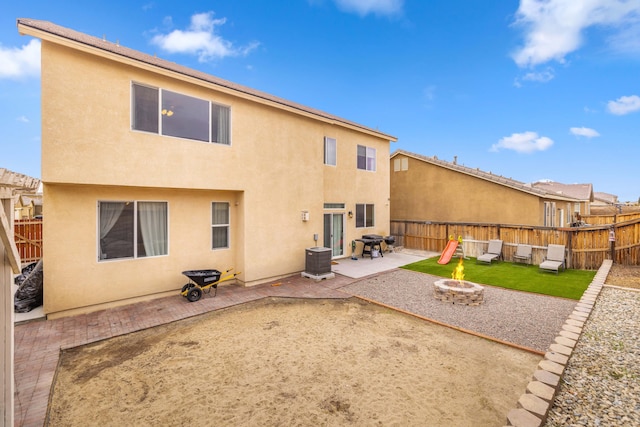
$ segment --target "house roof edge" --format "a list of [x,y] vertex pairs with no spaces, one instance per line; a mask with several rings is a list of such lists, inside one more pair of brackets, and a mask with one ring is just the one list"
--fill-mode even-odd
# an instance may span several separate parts
[[25,18],[17,18],[17,24],[20,34],[27,35],[51,41],[62,39],[74,45],[78,45],[129,60],[207,83],[250,98],[258,102],[274,104],[288,110],[304,115],[309,115],[330,123],[339,125],[366,133],[391,142],[397,141],[397,137],[340,117],[257,90],[230,81],[163,59],[115,43],[52,23],[48,21]]
[[400,154],[425,162],[488,181],[540,197],[557,200],[570,201],[575,202],[577,199],[566,195],[560,196],[556,194],[549,193],[543,190],[532,187],[522,182],[488,172],[482,171],[478,168],[475,169],[465,166],[439,159],[436,157],[430,157],[400,149],[393,151],[390,157],[391,159]]

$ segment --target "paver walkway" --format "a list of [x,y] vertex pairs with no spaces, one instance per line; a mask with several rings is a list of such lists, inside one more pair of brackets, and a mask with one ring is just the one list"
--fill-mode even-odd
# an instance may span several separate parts
[[268,297],[282,297],[318,299],[331,298],[348,298],[352,296],[338,289],[358,280],[337,274],[334,279],[317,281],[297,275],[254,287],[244,287],[236,285],[226,285],[219,288],[216,297],[205,294],[198,302],[190,303],[179,294],[86,314],[51,320],[33,321],[15,326],[15,426],[44,426],[50,393],[61,349],[67,349],[180,320],[212,311]]

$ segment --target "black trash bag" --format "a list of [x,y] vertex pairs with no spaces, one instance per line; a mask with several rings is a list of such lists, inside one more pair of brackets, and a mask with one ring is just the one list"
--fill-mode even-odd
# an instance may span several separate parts
[[33,270],[36,266],[38,262],[32,262],[34,263],[29,264],[21,270],[21,274],[15,277],[14,282],[16,286],[20,286]]
[[[23,279],[14,296],[14,311],[17,313],[23,313],[28,312],[42,305],[43,303],[43,262],[41,260],[36,263],[32,270],[28,272],[27,276]],[[29,267],[28,265],[25,269]]]

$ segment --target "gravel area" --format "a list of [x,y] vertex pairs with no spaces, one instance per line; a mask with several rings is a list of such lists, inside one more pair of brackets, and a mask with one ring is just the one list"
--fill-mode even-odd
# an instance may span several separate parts
[[469,306],[442,302],[434,298],[433,283],[441,277],[405,270],[397,269],[349,285],[342,289],[349,293],[446,324],[470,331],[522,347],[544,353],[552,343],[576,305],[577,301],[485,286],[484,303],[478,306]]
[[561,387],[556,396],[545,426],[640,426],[640,328],[640,292],[604,287],[600,294],[565,370]]

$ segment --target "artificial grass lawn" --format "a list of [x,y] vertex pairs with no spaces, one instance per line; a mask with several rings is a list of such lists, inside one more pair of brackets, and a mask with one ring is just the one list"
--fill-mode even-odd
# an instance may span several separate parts
[[[596,271],[580,270],[561,270],[557,275],[552,272],[541,271],[537,265],[530,265],[499,261],[491,264],[481,263],[477,264],[475,258],[463,259],[464,271],[464,279],[471,282],[522,291],[579,300],[595,276]],[[452,258],[448,264],[444,265],[437,264],[438,256],[403,266],[402,268],[442,277],[450,278],[459,261],[459,258]]]

